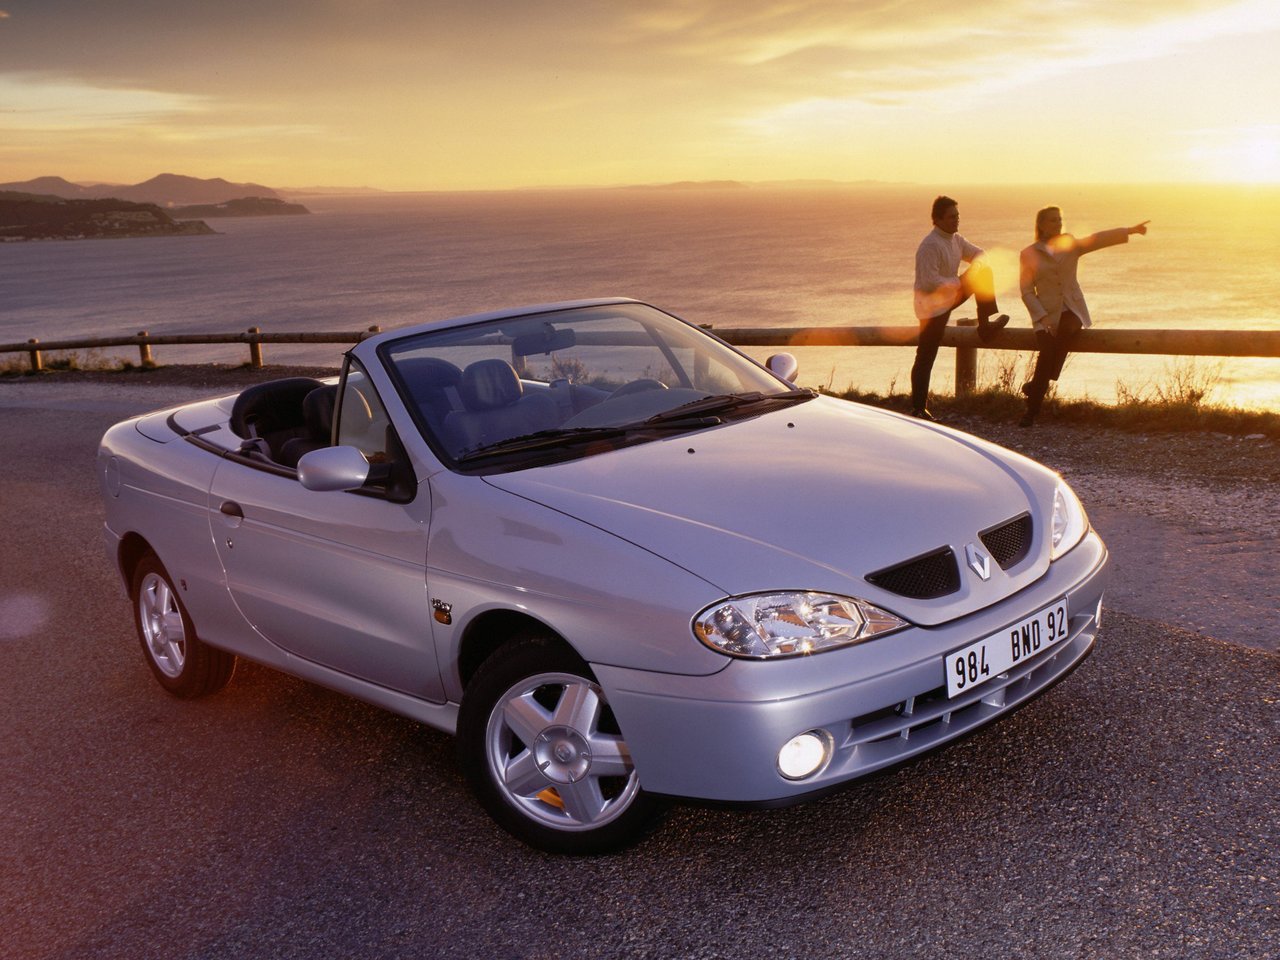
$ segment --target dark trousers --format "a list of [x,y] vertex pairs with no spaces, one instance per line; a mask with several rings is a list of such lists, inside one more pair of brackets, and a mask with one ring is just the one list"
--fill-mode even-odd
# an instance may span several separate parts
[[1060,319],[1057,333],[1053,334],[1040,330],[1036,331],[1038,354],[1033,376],[1026,390],[1029,415],[1035,416],[1039,411],[1050,382],[1058,380],[1071,346],[1083,325],[1076,314],[1065,310]]
[[920,332],[915,359],[911,372],[912,407],[916,412],[926,408],[931,373],[945,328],[954,309],[966,301],[970,296],[974,296],[980,326],[998,312],[992,271],[984,262],[974,264],[960,277],[961,291],[955,303],[943,314],[920,321]]

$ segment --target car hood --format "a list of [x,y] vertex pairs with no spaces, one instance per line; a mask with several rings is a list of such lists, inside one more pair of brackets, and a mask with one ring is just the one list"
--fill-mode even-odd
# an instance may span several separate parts
[[[968,435],[850,402],[819,398],[796,407],[566,463],[486,477],[488,483],[602,529],[665,558],[732,595],[789,589],[819,590],[864,598],[919,624],[939,624],[1004,598],[1044,574],[1049,561],[1043,521],[1052,502],[1055,475],[1029,460]],[[961,589],[948,596],[929,600],[909,599],[874,586],[865,575],[950,546],[961,569]],[[1033,543],[1029,555],[1006,571],[991,563],[988,581],[966,568],[966,545],[982,548],[979,533],[1026,513],[1033,517]]]

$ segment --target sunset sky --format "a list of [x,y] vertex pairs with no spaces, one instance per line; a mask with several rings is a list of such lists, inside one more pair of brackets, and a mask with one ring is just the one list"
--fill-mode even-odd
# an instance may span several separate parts
[[982,4],[888,0],[539,0],[460,2],[433,0],[0,0],[0,182],[56,174],[78,181],[136,182],[165,171],[291,187],[337,185],[419,190],[662,182],[695,179],[872,179],[960,182],[1280,181],[1280,1],[988,0]]

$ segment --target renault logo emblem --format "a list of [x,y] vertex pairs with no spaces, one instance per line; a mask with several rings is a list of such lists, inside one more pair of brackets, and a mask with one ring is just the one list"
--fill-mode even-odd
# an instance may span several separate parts
[[968,543],[965,552],[968,566],[984,581],[989,580],[991,573],[989,556],[979,551],[973,543]]

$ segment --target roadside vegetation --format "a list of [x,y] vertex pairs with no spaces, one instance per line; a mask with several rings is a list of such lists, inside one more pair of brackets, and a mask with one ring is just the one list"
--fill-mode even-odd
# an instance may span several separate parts
[[[1137,433],[1202,431],[1240,436],[1261,436],[1280,441],[1280,413],[1218,404],[1211,400],[1219,385],[1221,366],[1197,364],[1194,358],[1184,358],[1171,364],[1161,379],[1135,384],[1117,381],[1115,403],[1106,403],[1088,398],[1061,398],[1053,383],[1037,420],[1037,429],[1057,423],[1102,427]],[[1011,354],[989,371],[974,393],[964,397],[932,394],[929,408],[943,419],[953,416],[976,416],[995,422],[1016,422],[1027,408],[1020,386],[1031,377],[1030,363]],[[899,390],[895,381],[884,394],[853,389],[841,392],[823,389],[827,394],[907,413],[911,408],[909,390]]]
[[0,377],[35,376],[51,373],[74,371],[109,372],[143,372],[159,368],[155,363],[136,363],[122,358],[109,356],[99,349],[88,350],[42,351],[43,370],[38,372],[31,369],[29,357],[27,353],[9,353],[0,360]]

